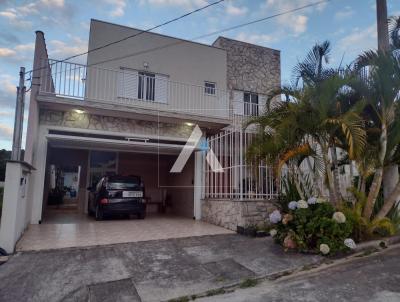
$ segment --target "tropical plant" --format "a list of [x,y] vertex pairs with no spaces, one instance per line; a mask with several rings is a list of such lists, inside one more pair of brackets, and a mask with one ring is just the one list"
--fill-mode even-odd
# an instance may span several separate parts
[[[365,145],[365,133],[360,115],[362,108],[358,103],[352,103],[351,95],[354,91],[347,89],[348,75],[330,68],[324,68],[323,63],[327,61],[330,49],[329,42],[315,45],[304,61],[298,64],[295,69],[296,86],[286,87],[273,91],[268,99],[266,112],[261,116],[250,120],[249,124],[260,124],[258,136],[248,150],[248,157],[260,159],[266,158],[275,168],[277,176],[285,164],[300,174],[299,166],[306,159],[313,158],[314,166],[309,169],[313,176],[313,183],[317,183],[318,173],[324,174],[330,193],[330,197],[334,204],[339,204],[340,200],[338,161],[336,151],[338,147],[344,148],[352,159],[362,153]],[[278,99],[283,96],[283,100]]]
[[[397,213],[394,211],[391,217],[375,218],[371,220],[363,216],[363,210],[367,201],[367,197],[365,193],[359,191],[354,188],[350,189],[356,198],[356,202],[348,202],[343,204],[341,210],[346,216],[353,226],[352,238],[357,242],[367,240],[376,237],[392,235],[397,231],[398,227]],[[375,205],[375,212],[379,212],[380,208],[383,204],[383,195],[381,190],[380,197]]]
[[[359,81],[352,83],[353,87],[361,96],[367,105],[364,111],[364,118],[368,136],[367,140],[370,146],[375,146],[377,152],[374,176],[363,212],[365,218],[370,219],[372,214],[375,203],[381,187],[385,165],[397,160],[397,147],[400,141],[400,122],[398,114],[399,107],[398,103],[400,88],[400,64],[399,57],[395,56],[390,52],[374,51],[368,51],[359,57],[355,65],[355,71],[364,75],[359,77]],[[385,217],[394,204],[396,200],[400,195],[400,182],[395,188],[393,192],[387,199],[377,217],[381,218]],[[365,156],[361,156],[361,159],[365,160]]]

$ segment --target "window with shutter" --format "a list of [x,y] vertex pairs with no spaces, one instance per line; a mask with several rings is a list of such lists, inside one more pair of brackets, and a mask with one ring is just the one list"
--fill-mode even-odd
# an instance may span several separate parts
[[155,78],[155,101],[161,103],[168,103],[168,76],[162,75],[156,75]]
[[118,73],[118,97],[132,99],[137,99],[138,94],[137,90],[138,86],[138,72],[133,70],[129,70],[123,69]]

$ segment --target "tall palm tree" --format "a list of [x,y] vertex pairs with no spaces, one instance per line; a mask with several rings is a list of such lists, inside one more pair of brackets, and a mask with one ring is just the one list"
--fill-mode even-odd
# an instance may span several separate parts
[[[270,100],[275,100],[274,105],[261,116],[254,119],[249,123],[258,123],[260,131],[257,138],[248,151],[249,157],[267,158],[275,167],[278,174],[284,164],[293,161],[301,162],[305,157],[310,156],[314,157],[314,162],[326,177],[330,195],[331,201],[337,205],[340,200],[338,183],[334,178],[332,163],[329,157],[330,150],[339,146],[346,147],[350,157],[354,158],[361,153],[365,142],[365,133],[356,107],[350,107],[347,111],[342,111],[344,107],[342,95],[346,80],[337,73],[319,79],[301,87],[287,87],[271,93]],[[283,101],[276,101],[276,96],[281,96],[282,94],[286,97]]]
[[376,0],[377,14],[377,18],[378,40],[378,49],[381,51],[387,51],[390,49],[389,42],[388,32],[387,15],[387,1],[385,0]]
[[393,55],[392,52],[379,51],[369,51],[360,56],[355,64],[355,68],[357,72],[368,69],[368,73],[363,73],[367,76],[360,81],[357,89],[367,104],[366,110],[367,114],[365,118],[368,127],[373,128],[379,132],[377,166],[364,209],[363,214],[365,218],[370,219],[375,202],[381,187],[384,168],[386,164],[394,154],[395,149],[398,144],[397,137],[397,116],[395,115],[400,89],[400,69],[399,58]]

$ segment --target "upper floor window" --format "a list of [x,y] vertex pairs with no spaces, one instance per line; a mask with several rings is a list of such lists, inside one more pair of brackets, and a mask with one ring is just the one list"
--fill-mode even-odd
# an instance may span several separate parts
[[121,70],[118,74],[118,89],[117,93],[119,97],[130,99],[134,99],[144,101],[155,102],[167,104],[168,103],[169,85],[168,76],[166,75],[159,74],[142,71],[138,71],[131,69],[125,68],[121,68]]
[[249,92],[244,92],[244,115],[247,116],[258,116],[259,114],[259,99],[258,94]]
[[204,89],[205,87],[205,94],[210,95],[215,95],[216,93],[216,83],[214,82],[207,82],[206,80],[205,84]]
[[141,72],[139,72],[138,79],[138,99],[143,100],[150,101],[154,101],[155,99],[155,74],[151,73]]

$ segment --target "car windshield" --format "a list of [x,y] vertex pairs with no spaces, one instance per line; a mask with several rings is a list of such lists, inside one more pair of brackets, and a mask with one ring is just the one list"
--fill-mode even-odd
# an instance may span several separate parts
[[139,187],[140,185],[140,178],[136,176],[131,176],[129,177],[110,177],[107,182],[107,189],[113,190],[124,189],[134,189]]

